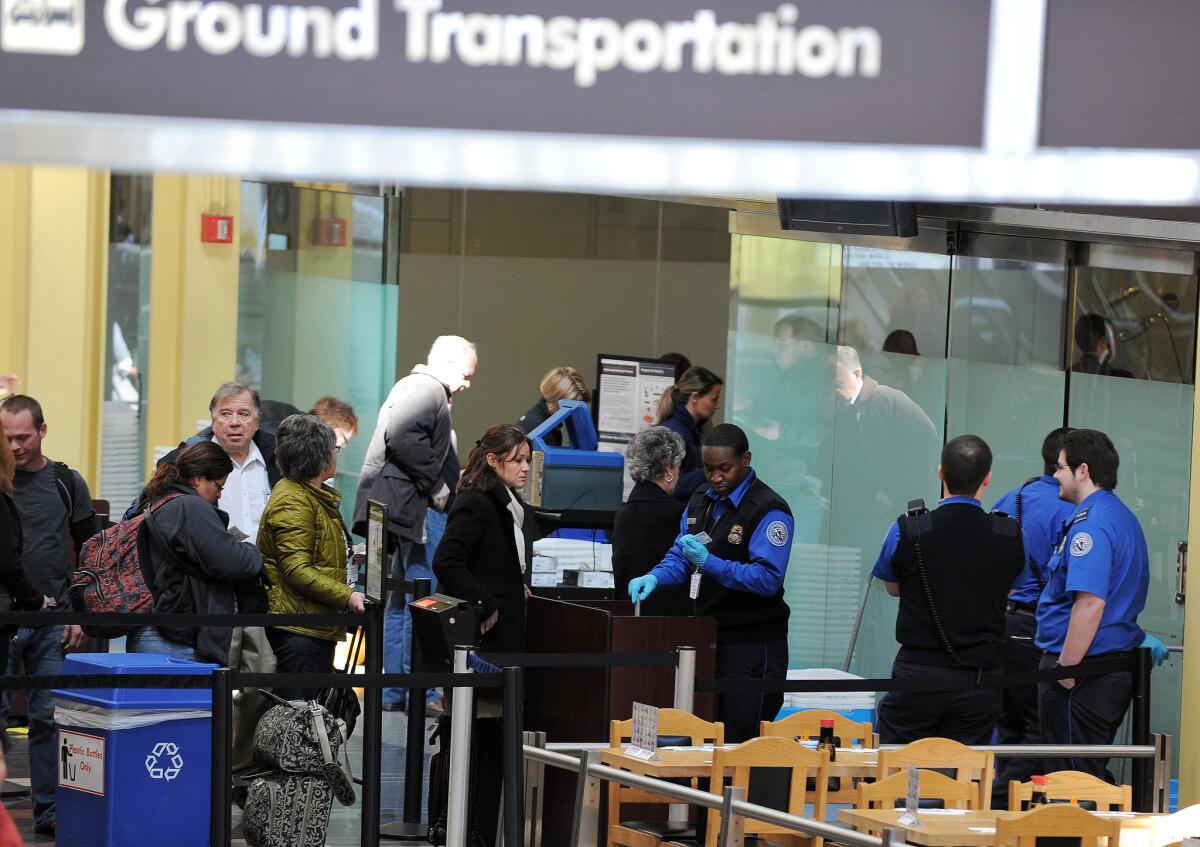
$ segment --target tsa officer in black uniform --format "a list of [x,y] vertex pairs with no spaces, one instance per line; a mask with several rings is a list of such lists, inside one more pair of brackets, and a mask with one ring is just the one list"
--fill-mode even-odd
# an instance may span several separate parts
[[[1070,428],[1058,428],[1047,434],[1042,445],[1043,473],[1027,480],[1001,497],[992,510],[1012,515],[1020,528],[1027,561],[1008,595],[1005,638],[1002,644],[1004,672],[1013,673],[1038,669],[1043,651],[1035,646],[1037,602],[1046,584],[1047,565],[1067,523],[1076,507],[1060,499],[1058,482],[1054,478],[1062,437]],[[1000,744],[1035,744],[1039,742],[1038,688],[1032,685],[1002,689],[1002,711],[996,725],[996,742]],[[998,758],[998,774],[994,782],[993,804],[994,808],[1007,808],[1009,780],[1027,782],[1033,773],[1042,773],[1044,766],[1043,760],[1014,757]]]
[[[1088,659],[1129,657],[1145,640],[1136,618],[1146,604],[1149,574],[1147,543],[1137,518],[1115,494],[1119,457],[1110,439],[1102,431],[1079,429],[1065,434],[1054,475],[1060,487],[1060,497],[1078,507],[1048,565],[1047,585],[1038,603],[1036,645],[1044,650],[1041,667],[1070,667]],[[1103,675],[1054,681],[1038,686],[1042,744],[1112,744],[1132,697],[1132,671],[1120,671]],[[1044,759],[1045,770],[1080,770],[1112,781],[1105,759],[1091,758]]]
[[[787,503],[758,478],[752,467],[746,434],[734,424],[721,424],[705,435],[700,456],[707,481],[690,499],[680,523],[680,534],[659,564],[647,574],[629,581],[629,595],[635,602],[645,599],[659,585],[688,584],[697,615],[714,617],[717,622],[716,677],[722,679],[785,679],[788,665],[787,628],[790,611],[783,599],[783,583],[790,554],[793,520]],[[717,717],[724,723],[726,740],[733,744],[757,736],[760,720],[775,720],[784,698],[781,693],[724,694],[720,698]],[[695,536],[703,531],[712,539],[706,544]]]
[[[978,683],[984,673],[1000,671],[1006,597],[1025,560],[1018,525],[1008,516],[983,511],[980,501],[990,482],[992,455],[988,445],[976,435],[961,435],[944,446],[938,471],[944,495],[935,511],[909,512],[892,526],[872,572],[900,602],[895,633],[900,646],[893,668],[893,679]],[[976,688],[943,692],[887,692],[879,708],[880,741],[899,745],[930,736],[951,738],[965,744],[988,744],[1002,703],[998,688]]]

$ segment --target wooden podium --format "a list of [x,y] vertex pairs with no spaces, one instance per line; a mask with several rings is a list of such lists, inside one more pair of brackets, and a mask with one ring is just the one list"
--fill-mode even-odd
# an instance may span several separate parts
[[[676,617],[634,617],[632,604],[626,601],[605,601],[583,604],[533,596],[527,603],[527,643],[529,652],[632,653],[672,652],[681,645],[696,648],[696,678],[715,677],[716,622],[710,618]],[[610,720],[631,718],[634,701],[661,707],[673,707],[675,667],[646,667],[556,668],[529,668],[526,672],[525,729],[546,732],[548,742],[607,742]],[[565,770],[546,768],[543,829],[545,844],[565,844],[569,841],[575,795],[576,778]],[[694,705],[695,714],[712,721],[715,714],[715,700],[712,694],[696,694]]]

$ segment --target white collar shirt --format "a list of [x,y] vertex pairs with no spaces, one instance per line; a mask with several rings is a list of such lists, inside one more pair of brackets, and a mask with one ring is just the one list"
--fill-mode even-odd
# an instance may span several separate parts
[[[270,495],[270,486],[266,463],[256,443],[251,440],[249,452],[244,463],[240,465],[231,457],[234,467],[227,480],[219,501],[219,507],[229,515],[229,525],[231,529],[235,527],[245,534],[247,543],[256,543],[261,517]],[[212,442],[217,441],[214,435]]]

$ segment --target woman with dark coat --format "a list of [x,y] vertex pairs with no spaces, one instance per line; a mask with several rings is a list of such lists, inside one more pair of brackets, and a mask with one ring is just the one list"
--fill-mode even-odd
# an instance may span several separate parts
[[[480,633],[478,645],[481,652],[523,652],[526,648],[525,601],[529,595],[528,576],[536,525],[532,511],[523,504],[517,492],[522,488],[529,470],[532,447],[525,433],[516,425],[504,424],[490,427],[469,454],[444,534],[432,562],[441,592],[470,602],[476,610]],[[497,697],[479,692],[474,738],[475,763],[472,769],[470,846],[491,845],[497,829],[503,757]]]
[[[680,534],[680,520],[685,503],[672,496],[680,479],[680,468],[685,452],[684,440],[675,432],[661,426],[644,430],[633,437],[627,446],[625,457],[626,466],[635,484],[626,502],[615,516],[612,538],[614,579],[617,587],[621,588],[659,562]],[[663,588],[642,602],[642,615],[664,615],[685,616],[693,614],[693,605],[687,595],[687,584]]]
[[702,429],[720,408],[723,380],[708,368],[691,366],[679,379],[677,383],[662,393],[657,410],[657,424],[676,432],[684,440],[685,450],[680,477],[674,492],[674,497],[686,504],[692,495],[705,481],[701,458]]
[[[228,532],[228,515],[216,507],[225,482],[234,465],[222,446],[207,440],[184,447],[173,460],[159,465],[144,491],[140,511],[144,510],[155,613],[206,614],[228,614],[247,607],[244,592],[260,574],[263,560],[255,545],[238,540]],[[227,666],[232,627],[177,628],[145,626],[127,636],[127,652],[154,653]]]

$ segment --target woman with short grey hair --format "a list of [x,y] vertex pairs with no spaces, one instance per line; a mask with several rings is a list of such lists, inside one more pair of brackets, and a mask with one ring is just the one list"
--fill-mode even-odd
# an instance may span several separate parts
[[[683,437],[665,427],[657,426],[639,432],[627,445],[625,456],[626,466],[635,484],[626,502],[615,517],[612,541],[614,579],[618,588],[625,586],[629,580],[642,575],[659,562],[679,536],[681,516],[685,503],[672,496],[680,479],[680,467],[686,454]],[[688,615],[693,611],[684,585],[659,589],[643,603],[643,615]]]
[[[271,584],[268,592],[269,612],[282,614],[325,613],[347,611],[364,612],[364,595],[354,589],[355,576],[346,569],[351,540],[340,514],[341,494],[328,483],[336,472],[338,450],[333,429],[314,415],[290,415],[281,422],[277,430],[276,461],[284,478],[275,486],[262,517],[257,543]],[[345,637],[345,627],[268,627],[267,633],[281,673],[329,673],[333,668],[335,645]],[[321,689],[277,688],[276,693],[288,699],[316,699]]]

